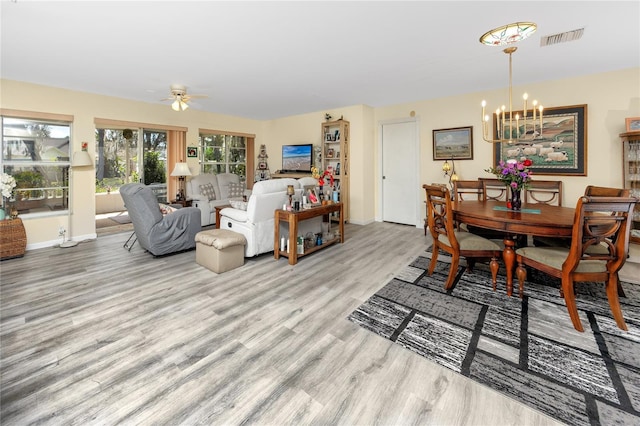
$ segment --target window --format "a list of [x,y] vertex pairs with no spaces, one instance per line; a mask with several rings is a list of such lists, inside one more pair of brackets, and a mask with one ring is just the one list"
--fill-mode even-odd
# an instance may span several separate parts
[[201,154],[200,167],[202,173],[233,173],[239,175],[242,181],[246,181],[247,151],[247,137],[238,135],[210,134],[200,133],[200,150]]
[[[167,131],[140,129],[128,129],[96,128],[96,193],[116,191],[125,183],[138,182],[153,186],[166,194],[166,174]],[[140,152],[139,135],[142,134],[142,150]]]
[[2,171],[13,176],[16,181],[16,187],[8,203],[14,206],[20,214],[45,213],[68,210],[71,122],[41,119],[18,118],[2,116],[2,154],[0,161]]

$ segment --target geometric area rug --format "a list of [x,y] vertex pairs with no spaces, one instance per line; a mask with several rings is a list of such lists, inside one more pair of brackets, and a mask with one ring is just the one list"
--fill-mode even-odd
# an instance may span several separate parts
[[576,286],[576,300],[584,330],[583,334],[573,328],[563,299],[559,295],[560,281],[548,275],[529,270],[523,298],[519,297],[516,280],[513,296],[507,297],[503,268],[499,273],[497,291],[493,291],[488,266],[477,263],[471,273],[461,264],[453,289],[444,291],[444,284],[449,268],[449,257],[440,254],[433,276],[426,275],[431,253],[426,252],[395,275],[385,286],[348,316],[350,321],[417,354],[524,403],[562,422],[572,425],[640,425],[640,285],[622,282],[626,297],[619,297],[628,332],[618,329],[610,311],[603,283],[583,283]]

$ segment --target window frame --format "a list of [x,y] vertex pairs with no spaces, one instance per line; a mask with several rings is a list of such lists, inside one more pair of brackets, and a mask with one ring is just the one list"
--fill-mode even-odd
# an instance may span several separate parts
[[[8,201],[9,205],[17,206],[22,201],[35,201],[31,204],[41,204],[51,210],[30,212],[20,211],[20,217],[29,218],[69,215],[70,209],[70,186],[73,145],[73,125],[74,117],[70,115],[4,109],[0,109],[0,123],[2,127],[2,151],[0,155],[0,171],[15,177],[15,168],[21,169],[48,168],[53,169],[47,174],[61,177],[48,184],[44,183],[39,186],[28,187],[29,193],[40,192],[45,196],[37,199],[31,196],[24,200],[17,200],[17,186],[14,190],[12,199]],[[22,136],[5,135],[5,124],[7,119],[12,120],[20,120],[38,125],[47,125],[68,127],[68,135],[62,138],[68,137],[67,151],[60,151],[59,147],[55,147],[62,155],[58,155],[54,161],[41,158],[29,161],[24,159],[9,160],[5,158],[5,141],[9,138],[24,140]],[[57,198],[61,198],[59,206],[47,201],[53,199],[55,204]],[[43,172],[35,171],[39,178],[43,178]],[[35,135],[32,139],[37,140],[43,137]],[[56,186],[50,183],[58,183]]]

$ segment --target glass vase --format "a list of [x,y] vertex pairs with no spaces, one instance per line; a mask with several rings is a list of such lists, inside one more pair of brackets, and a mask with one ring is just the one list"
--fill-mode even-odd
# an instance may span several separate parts
[[511,194],[510,209],[516,211],[522,210],[521,209],[522,204],[521,197],[521,191],[522,190],[518,189],[511,188]]

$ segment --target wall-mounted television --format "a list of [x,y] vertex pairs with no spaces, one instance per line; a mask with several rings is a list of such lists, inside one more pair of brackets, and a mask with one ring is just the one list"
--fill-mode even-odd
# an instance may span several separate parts
[[313,144],[301,144],[297,145],[282,145],[282,172],[293,172],[310,173],[310,170],[313,163]]

